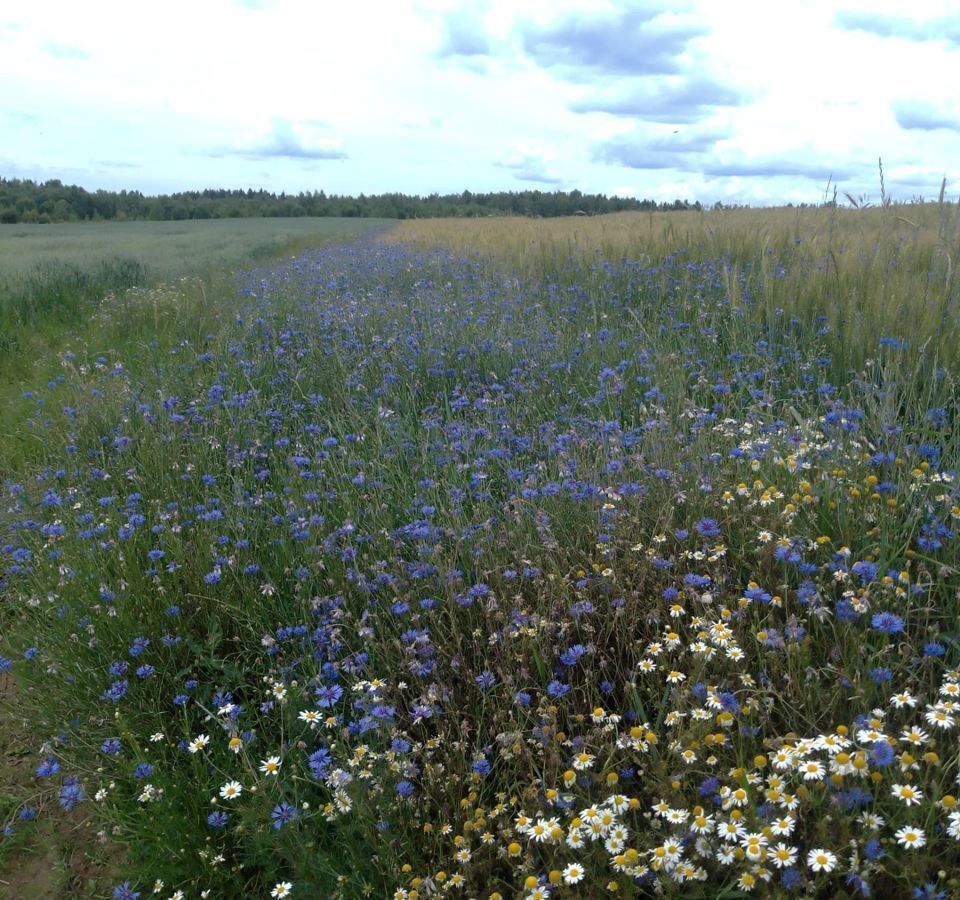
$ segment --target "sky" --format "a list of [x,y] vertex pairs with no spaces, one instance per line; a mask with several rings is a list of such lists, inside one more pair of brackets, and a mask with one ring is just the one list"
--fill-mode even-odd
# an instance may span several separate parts
[[0,176],[156,194],[211,187],[336,194],[413,193],[540,189],[729,204],[819,203],[837,191],[840,202],[880,202],[882,159],[884,192],[896,200],[935,199],[945,177],[950,200],[960,196],[960,0],[801,0],[693,0],[661,3],[630,0],[231,0],[85,0],[0,0]]

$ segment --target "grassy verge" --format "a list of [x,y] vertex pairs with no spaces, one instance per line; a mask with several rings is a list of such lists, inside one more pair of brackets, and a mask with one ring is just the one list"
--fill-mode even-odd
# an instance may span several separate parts
[[[45,445],[44,424],[49,419],[38,393],[61,385],[74,374],[115,372],[117,366],[135,379],[169,366],[170,355],[188,349],[199,353],[236,313],[238,286],[234,270],[241,261],[249,265],[281,259],[322,243],[340,240],[384,223],[330,221],[281,223],[259,220],[190,228],[191,247],[180,245],[182,230],[137,223],[131,233],[115,225],[102,229],[68,226],[51,229],[0,228],[0,256],[9,264],[0,280],[0,404],[5,412],[0,429],[0,455],[5,485],[18,473],[34,472],[51,458]],[[54,798],[37,792],[34,774],[41,745],[51,735],[43,704],[29,684],[16,687],[9,675],[0,673],[0,823],[8,823],[10,832],[0,843],[0,896],[21,900],[109,896],[122,854],[91,822],[87,809],[63,810]],[[14,623],[9,594],[3,591],[0,606],[0,644],[10,640]],[[118,246],[133,256],[111,258],[109,248]],[[10,512],[0,514],[3,530],[10,525]],[[38,742],[38,727],[48,731]]]

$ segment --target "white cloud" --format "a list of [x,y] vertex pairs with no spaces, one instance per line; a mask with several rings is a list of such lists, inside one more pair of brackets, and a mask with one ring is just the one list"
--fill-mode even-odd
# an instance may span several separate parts
[[[619,183],[639,197],[740,200],[821,199],[814,175],[824,169],[849,174],[841,188],[877,193],[876,158],[883,155],[893,195],[935,194],[943,175],[959,179],[960,131],[951,128],[951,87],[960,68],[960,46],[932,35],[932,26],[957,8],[952,0],[929,0],[918,15],[894,0],[815,0],[790,6],[753,0],[729,4],[692,0],[664,16],[660,5],[599,0],[413,0],[310,3],[305,0],[173,0],[154,8],[111,0],[86,5],[58,0],[7,0],[0,9],[0,103],[6,174],[60,177],[92,187],[129,187],[149,191],[226,186],[337,192],[492,190],[523,186],[523,181],[603,192]],[[658,36],[666,41],[658,57],[634,64],[611,23],[644,40]],[[725,136],[710,146],[668,158],[673,129]],[[643,168],[643,148],[659,168]]]

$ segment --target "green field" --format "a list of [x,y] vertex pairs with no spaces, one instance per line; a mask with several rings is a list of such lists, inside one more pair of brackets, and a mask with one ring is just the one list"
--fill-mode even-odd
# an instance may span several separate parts
[[293,245],[309,245],[384,227],[392,220],[324,218],[246,218],[231,219],[154,222],[143,221],[33,225],[0,225],[0,276],[9,282],[26,277],[39,266],[65,265],[89,268],[102,261],[116,258],[134,260],[159,277],[170,278],[202,270],[212,265],[239,265],[283,251]]
[[114,222],[38,225],[0,225],[0,380],[18,356],[35,358],[58,329],[82,326],[96,303],[109,293],[189,277],[213,280],[232,268],[385,227],[390,220],[322,218],[253,218],[174,222]]

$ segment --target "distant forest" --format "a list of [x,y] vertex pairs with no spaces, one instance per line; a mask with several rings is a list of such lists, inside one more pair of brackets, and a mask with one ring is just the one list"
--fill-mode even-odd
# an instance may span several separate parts
[[699,209],[701,204],[678,200],[668,203],[563,191],[543,192],[538,190],[514,192],[472,193],[420,196],[397,193],[351,196],[329,195],[322,191],[278,195],[267,191],[211,189],[147,197],[138,191],[90,191],[52,179],[43,183],[0,177],[0,224],[125,220],[174,220],[252,217],[325,217],[414,218],[518,215],[548,217],[583,214],[590,215],[621,211],[651,211]]

